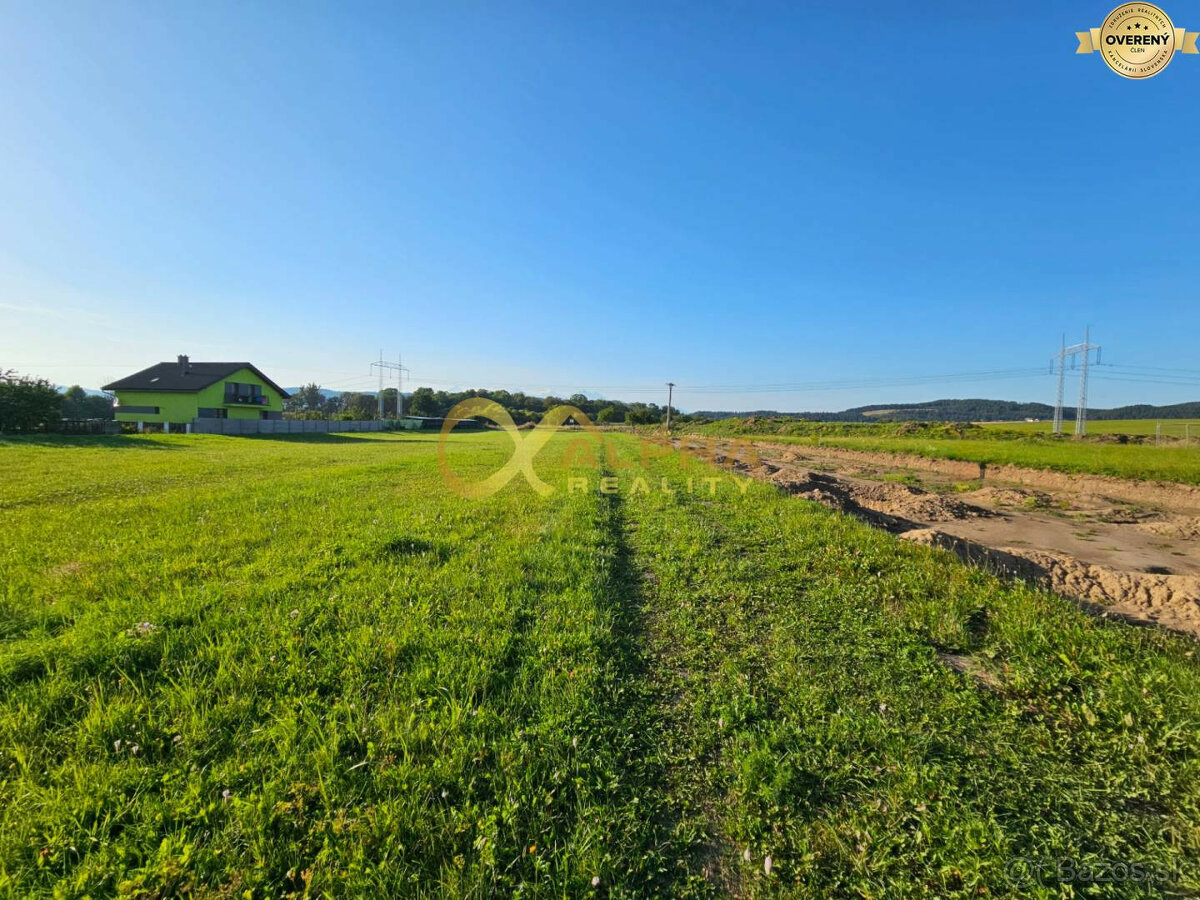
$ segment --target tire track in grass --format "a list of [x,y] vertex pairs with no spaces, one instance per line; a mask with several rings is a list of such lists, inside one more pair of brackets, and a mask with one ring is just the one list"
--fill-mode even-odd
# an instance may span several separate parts
[[621,755],[643,815],[649,879],[641,887],[647,896],[703,897],[716,895],[711,881],[703,876],[703,857],[708,836],[700,820],[679,790],[675,771],[676,760],[670,743],[670,700],[662,674],[664,660],[657,645],[645,571],[641,567],[630,538],[636,526],[627,519],[625,502],[618,493],[601,497],[611,554],[604,594],[613,622],[610,645],[604,648],[613,662],[613,697],[608,711],[629,735]]
[[690,865],[693,840],[666,790],[657,742],[661,727],[646,682],[646,661],[641,616],[643,601],[625,534],[621,505],[616,499],[592,494],[537,508],[540,529],[522,558],[529,592],[519,597],[498,628],[506,641],[489,665],[480,699],[504,734],[471,798],[475,804],[502,810],[511,797],[520,797],[520,806],[498,816],[489,836],[496,868],[462,879],[448,874],[439,887],[449,895],[482,888],[493,893],[549,889],[567,896],[586,896],[590,887],[599,896],[704,896],[706,891]]
[[[731,754],[740,733],[766,720],[780,704],[766,672],[770,661],[766,612],[750,593],[720,593],[704,580],[702,560],[720,559],[739,550],[731,545],[719,520],[707,513],[706,500],[681,493],[676,495],[638,494],[624,501],[618,493],[608,499],[620,515],[621,541],[627,549],[628,578],[638,602],[632,608],[645,650],[644,688],[657,720],[657,746],[663,791],[673,806],[674,830],[687,838],[688,887],[698,896],[741,896],[755,891],[752,868],[742,857],[747,842],[728,827],[736,754]],[[681,547],[679,533],[701,532]],[[756,866],[763,866],[763,856],[752,854]]]

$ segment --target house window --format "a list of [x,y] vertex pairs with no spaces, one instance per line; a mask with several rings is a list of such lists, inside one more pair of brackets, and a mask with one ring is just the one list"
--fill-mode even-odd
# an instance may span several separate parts
[[250,384],[230,382],[226,382],[224,403],[229,404],[260,404],[264,403],[261,386],[257,384]]
[[122,414],[132,414],[155,415],[159,414],[159,407],[155,406],[131,405],[120,404],[116,407],[116,411]]
[[198,408],[197,415],[201,418],[213,418],[222,419],[227,418],[227,410],[223,408]]

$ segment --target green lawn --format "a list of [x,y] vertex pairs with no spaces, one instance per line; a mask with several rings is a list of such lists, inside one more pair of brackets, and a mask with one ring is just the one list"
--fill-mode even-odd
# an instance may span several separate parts
[[[558,491],[543,500],[518,480],[489,500],[466,501],[443,488],[430,435],[267,438],[176,436],[0,443],[0,893],[15,896],[494,896],[904,896],[1059,895],[1062,885],[1029,883],[1029,860],[1074,859],[1076,867],[1129,863],[1170,871],[1182,890],[1200,890],[1200,670],[1191,640],[1086,616],[1067,602],[964,568],[947,554],[901,543],[851,519],[677,457],[642,459],[634,437],[611,435],[619,458],[600,457],[618,492],[599,492],[600,474],[564,435],[545,449],[537,469]],[[454,437],[447,454],[457,472],[482,479],[509,458],[507,437],[485,434]],[[1157,896],[1161,884],[1075,883],[1084,895]]]

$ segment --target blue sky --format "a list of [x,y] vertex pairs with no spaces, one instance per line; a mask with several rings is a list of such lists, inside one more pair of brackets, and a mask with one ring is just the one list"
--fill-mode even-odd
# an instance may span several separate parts
[[[1049,376],[917,381],[918,376],[1036,369],[1046,365],[1064,331],[1077,340],[1087,323],[1112,364],[1197,370],[1194,377],[1148,369],[1101,369],[1091,391],[1092,406],[1200,399],[1200,222],[1197,218],[1200,56],[1177,56],[1162,75],[1137,83],[1115,76],[1097,56],[1076,56],[1073,32],[1099,25],[1109,4],[815,3],[9,3],[0,6],[0,365],[90,387],[181,352],[199,359],[252,359],[282,383],[316,380],[333,389],[369,388],[369,360],[401,351],[417,386],[483,386],[656,400],[669,379],[683,408],[835,409],[863,403],[969,396],[1052,401]],[[1200,31],[1200,1],[1165,6],[1177,26]],[[810,389],[773,393],[763,386],[798,383]]]

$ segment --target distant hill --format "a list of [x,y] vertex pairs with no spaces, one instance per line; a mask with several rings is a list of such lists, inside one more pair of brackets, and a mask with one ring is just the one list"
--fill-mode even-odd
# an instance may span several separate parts
[[[374,397],[377,392],[373,390],[353,391],[343,391],[321,388],[320,392],[323,397],[327,399],[336,398],[346,394],[360,394],[364,396]],[[290,394],[295,394],[304,389],[301,387],[287,387],[283,389]],[[411,392],[407,390],[403,392],[403,396],[407,398],[411,396]]]
[[[320,393],[324,398],[329,399],[339,397],[345,392],[341,391],[321,388]],[[286,392],[293,395],[303,390],[303,387],[289,387],[283,388]],[[360,392],[354,392],[369,396],[374,396],[375,392],[371,391],[364,391]]]
[[[814,421],[843,422],[914,421],[976,422],[989,421],[1020,421],[1026,419],[1048,420],[1053,418],[1054,410],[1049,404],[980,399],[943,399],[917,403],[868,405],[835,412],[782,412],[771,410],[737,411],[697,411],[694,415],[713,419],[738,418],[751,415],[792,417]],[[1200,401],[1162,406],[1140,404],[1107,409],[1088,409],[1088,418],[1097,420],[1200,418]],[[1075,406],[1064,407],[1064,420],[1074,421]]]

